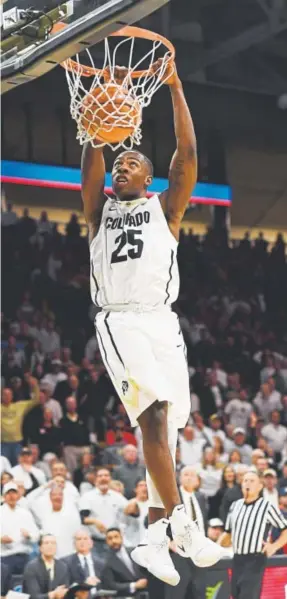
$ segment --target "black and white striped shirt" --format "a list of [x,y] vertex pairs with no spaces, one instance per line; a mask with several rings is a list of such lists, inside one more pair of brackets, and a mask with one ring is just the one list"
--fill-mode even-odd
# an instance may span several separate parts
[[268,524],[282,530],[287,528],[287,522],[277,508],[264,498],[260,497],[253,502],[248,504],[242,499],[234,502],[231,506],[226,520],[225,531],[232,534],[232,540],[233,550],[235,554],[245,555],[262,552],[263,544]]

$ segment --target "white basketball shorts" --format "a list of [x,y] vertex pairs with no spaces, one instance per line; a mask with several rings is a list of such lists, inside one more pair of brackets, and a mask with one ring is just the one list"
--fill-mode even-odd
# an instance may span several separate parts
[[99,345],[104,363],[116,390],[125,407],[132,426],[137,426],[137,419],[149,406],[157,400],[161,402],[166,400],[169,404],[169,416],[179,429],[185,426],[190,413],[190,403],[189,380],[185,344],[177,316],[167,307],[161,310],[147,311],[142,312],[129,310],[119,311],[112,309],[108,311],[104,310],[97,315],[95,324]]

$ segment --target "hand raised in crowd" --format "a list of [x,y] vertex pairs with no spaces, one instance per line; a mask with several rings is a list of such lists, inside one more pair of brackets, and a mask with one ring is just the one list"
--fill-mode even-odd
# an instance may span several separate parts
[[130,500],[128,504],[125,509],[125,514],[128,515],[135,516],[139,516],[139,509],[137,501],[137,499],[133,498],[135,499]]

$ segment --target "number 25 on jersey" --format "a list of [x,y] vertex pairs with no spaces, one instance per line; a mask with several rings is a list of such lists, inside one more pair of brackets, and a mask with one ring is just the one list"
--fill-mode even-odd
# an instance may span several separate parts
[[144,244],[141,238],[142,230],[133,229],[129,229],[126,231],[124,231],[114,240],[117,245],[116,249],[112,252],[111,259],[112,264],[126,261],[130,258],[133,259],[137,259],[141,257],[143,250]]

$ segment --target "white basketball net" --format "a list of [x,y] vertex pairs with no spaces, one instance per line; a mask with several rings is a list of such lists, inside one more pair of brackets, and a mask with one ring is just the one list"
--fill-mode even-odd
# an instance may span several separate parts
[[[127,37],[120,41],[112,52],[109,46],[109,39],[105,38],[105,57],[102,69],[91,77],[84,76],[86,65],[81,64],[79,55],[76,56],[77,69],[69,70],[69,60],[62,64],[66,70],[66,77],[71,98],[70,107],[71,116],[77,122],[77,138],[82,145],[89,141],[93,147],[100,147],[107,144],[114,150],[123,147],[127,150],[141,143],[142,135],[141,129],[142,117],[142,109],[150,104],[153,94],[162,86],[169,75],[166,74],[166,67],[171,58],[171,52],[167,49],[156,72],[152,71],[152,66],[157,59],[156,53],[163,44],[160,40],[153,41],[151,50],[144,55],[136,64],[132,65],[135,38]],[[97,139],[97,130],[111,131],[115,127],[132,127],[133,131],[129,137],[118,143],[103,143]],[[117,51],[124,44],[130,44],[129,57],[127,67],[127,73],[122,81],[117,80],[115,69],[117,65],[116,59]],[[107,96],[107,100],[103,105],[91,94],[96,88],[100,88]],[[115,84],[127,92],[121,104],[115,102]],[[146,72],[138,78],[132,78],[132,73],[143,68],[143,62]],[[94,62],[90,52],[86,47],[86,53],[91,67],[95,68]],[[96,118],[98,111],[101,111],[101,119],[100,128]],[[135,120],[135,99],[140,113]],[[86,129],[83,125],[83,119],[93,124]],[[121,112],[121,107],[125,104],[126,113]],[[90,84],[89,88],[85,87],[86,81]],[[129,104],[131,109],[126,110]],[[111,92],[109,95],[109,87],[111,87]],[[105,110],[107,103],[109,109]],[[104,84],[108,82],[108,87]]]

